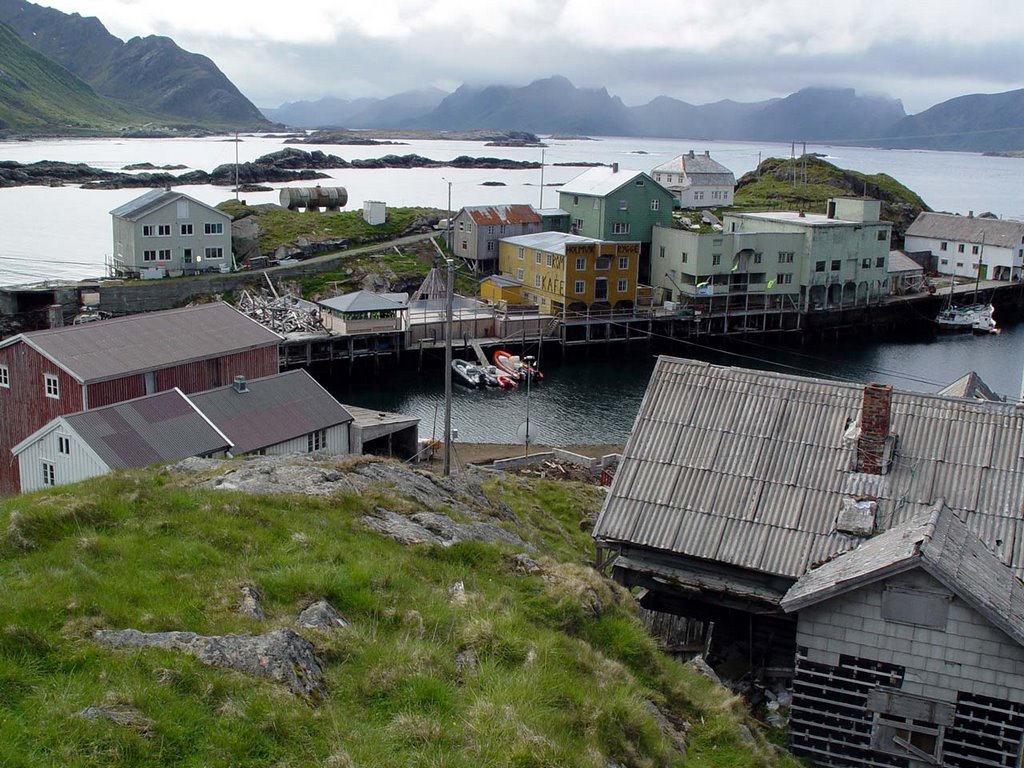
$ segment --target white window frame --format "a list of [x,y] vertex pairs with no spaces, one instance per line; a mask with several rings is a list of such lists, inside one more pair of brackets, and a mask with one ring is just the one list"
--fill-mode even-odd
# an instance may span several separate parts
[[520,260],[524,260],[525,256],[525,248],[523,247],[519,247],[518,250],[518,259]]
[[224,259],[223,248],[219,247],[211,247],[213,246],[204,248],[204,258],[208,260]]
[[204,235],[219,235],[223,234],[223,222],[204,222]]
[[516,273],[517,279],[520,283],[524,280],[525,276],[525,271],[523,268],[519,268]]
[[155,237],[155,225],[143,225],[142,231],[143,237]]
[[55,487],[55,465],[53,461],[45,460],[41,460],[42,478],[42,485],[45,487]]
[[781,285],[792,284],[793,280],[793,273],[777,273],[776,284]]
[[574,295],[583,295],[586,291],[586,285],[584,280],[575,280],[574,283]]
[[10,376],[9,367],[6,365],[0,365],[0,387],[5,388],[10,388]]
[[541,288],[542,276],[538,273],[536,273],[535,276],[534,284],[535,288]]
[[628,199],[620,199],[618,202],[618,210],[623,211],[627,211],[629,206],[628,205]]
[[311,453],[316,451],[325,449],[327,444],[326,437],[326,429],[321,429],[307,434],[307,452]]
[[628,280],[624,278],[620,278],[617,282],[617,292],[621,294],[622,293],[626,293],[628,290]]
[[157,250],[143,250],[143,262],[153,262],[157,261]]
[[547,255],[546,253],[546,266],[550,268],[553,267],[553,254],[548,253]]
[[621,271],[629,268],[629,256],[618,256],[618,267]]
[[537,265],[541,265],[543,260],[543,255],[541,251],[535,251],[535,262]]
[[157,237],[171,237],[171,224],[158,224],[157,227]]
[[613,223],[612,232],[614,234],[630,234],[630,222],[617,222]]
[[194,234],[193,225],[192,223],[181,223],[180,226],[180,236],[191,236]]
[[54,374],[44,374],[44,393],[47,398],[59,400],[60,398],[60,394],[59,377]]
[[586,257],[577,257],[575,261],[575,267],[576,271],[586,271]]
[[172,257],[172,249],[160,249],[158,252],[158,261],[170,261]]
[[660,211],[660,200],[655,198],[651,200],[651,204],[650,207],[651,211]]
[[70,455],[71,451],[71,446],[70,437],[62,434],[57,434],[57,453],[64,455]]

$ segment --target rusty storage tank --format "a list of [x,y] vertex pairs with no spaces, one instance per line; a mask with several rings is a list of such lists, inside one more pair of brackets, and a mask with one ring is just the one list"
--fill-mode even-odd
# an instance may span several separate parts
[[280,206],[290,210],[306,209],[308,211],[317,212],[321,208],[331,211],[338,211],[347,204],[347,190],[343,187],[323,187],[318,185],[314,187],[287,187],[280,190]]

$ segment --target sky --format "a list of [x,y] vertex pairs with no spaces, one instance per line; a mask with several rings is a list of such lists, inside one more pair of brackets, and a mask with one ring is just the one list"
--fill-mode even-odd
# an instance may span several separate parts
[[565,75],[578,87],[603,87],[632,107],[664,94],[698,105],[720,100],[755,101],[787,95],[807,86],[840,86],[901,99],[910,115],[959,94],[1000,92],[1024,87],[1024,4],[1017,0],[847,0],[841,3],[822,0],[520,0],[303,0],[295,4],[254,0],[43,0],[39,4],[98,17],[111,32],[121,38],[154,34],[172,37],[182,48],[209,56],[253,103],[265,108],[301,99],[379,97],[432,86],[451,92],[460,85],[523,85],[545,76]]

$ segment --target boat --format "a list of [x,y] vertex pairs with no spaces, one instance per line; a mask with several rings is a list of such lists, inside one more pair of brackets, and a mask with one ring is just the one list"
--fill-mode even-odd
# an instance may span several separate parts
[[479,367],[484,373],[487,386],[505,389],[514,389],[518,386],[516,382],[509,374],[493,365]]
[[528,375],[533,383],[543,380],[543,374],[517,356],[503,350],[498,349],[493,354],[493,358],[495,366],[503,371],[513,378],[516,382],[526,380]]
[[978,317],[972,324],[972,331],[977,334],[998,334],[1002,331],[998,327],[991,312]]
[[994,314],[994,307],[990,304],[971,304],[973,305],[958,306],[950,305],[941,310],[934,320],[940,330],[957,331],[965,331],[978,330],[982,332],[990,332],[990,329],[995,327]]
[[477,366],[464,360],[456,359],[452,361],[452,368],[455,381],[465,386],[472,388],[482,388],[486,386],[486,377],[483,371]]

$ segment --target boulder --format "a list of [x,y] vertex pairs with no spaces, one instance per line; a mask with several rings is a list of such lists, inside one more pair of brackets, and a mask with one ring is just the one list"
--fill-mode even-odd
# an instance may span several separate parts
[[92,637],[99,644],[114,648],[158,648],[183,652],[209,666],[234,670],[251,676],[269,679],[285,686],[294,693],[314,701],[320,701],[326,693],[321,664],[311,643],[292,630],[282,629],[259,635],[202,636],[191,632],[178,631],[147,633],[132,629],[120,630],[97,630]]
[[250,215],[232,222],[231,226],[232,248],[237,260],[241,263],[262,256],[259,243],[261,229],[255,218]]
[[261,592],[255,585],[249,584],[245,584],[240,587],[241,597],[237,609],[238,613],[249,618],[259,621],[264,621],[266,617],[262,605],[263,596]]
[[342,629],[349,625],[334,607],[327,600],[320,600],[311,604],[299,613],[296,622],[300,628],[321,630],[326,631]]

